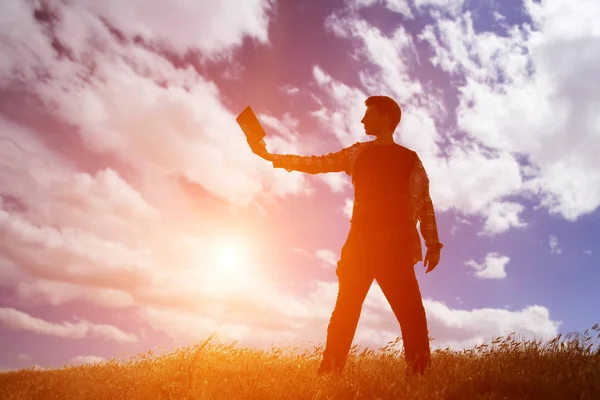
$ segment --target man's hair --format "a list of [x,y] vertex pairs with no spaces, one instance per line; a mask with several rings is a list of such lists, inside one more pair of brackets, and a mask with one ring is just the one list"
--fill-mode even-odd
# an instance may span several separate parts
[[390,120],[390,127],[394,130],[400,122],[402,113],[400,107],[396,101],[391,98],[387,96],[381,96],[371,96],[366,99],[365,104],[367,106],[373,105],[378,111],[389,116]]

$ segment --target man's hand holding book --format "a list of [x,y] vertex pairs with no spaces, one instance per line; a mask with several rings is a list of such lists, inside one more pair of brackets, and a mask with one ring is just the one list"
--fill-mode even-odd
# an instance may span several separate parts
[[264,138],[266,134],[260,123],[249,105],[237,116],[236,120],[246,136],[249,145],[253,153],[254,153],[268,161],[272,161],[272,154],[269,153],[266,148],[266,144]]

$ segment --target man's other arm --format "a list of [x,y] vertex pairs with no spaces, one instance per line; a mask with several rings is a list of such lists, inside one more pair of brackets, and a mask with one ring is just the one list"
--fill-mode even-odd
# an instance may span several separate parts
[[420,225],[420,230],[428,250],[439,252],[443,246],[439,239],[435,214],[433,204],[428,191],[419,215]]
[[409,183],[409,211],[414,222],[420,221],[420,231],[427,248],[426,264],[433,262],[433,266],[430,265],[429,271],[433,269],[439,261],[440,251],[443,245],[439,240],[437,225],[433,203],[430,196],[429,189],[429,180],[421,161],[417,155]]

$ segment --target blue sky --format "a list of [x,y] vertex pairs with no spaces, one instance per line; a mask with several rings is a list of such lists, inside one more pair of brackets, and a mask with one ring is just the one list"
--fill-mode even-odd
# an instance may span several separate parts
[[[272,152],[304,155],[325,154],[367,139],[360,124],[366,96],[383,93],[397,100],[405,113],[394,140],[418,152],[429,175],[443,251],[439,268],[425,276],[421,262],[416,267],[435,347],[464,348],[514,331],[528,338],[585,330],[598,322],[598,238],[600,234],[600,130],[600,87],[597,82],[599,30],[592,16],[600,14],[598,2],[540,1],[390,0],[206,2],[165,6],[161,1],[51,2],[42,5],[14,0],[0,4],[0,123],[2,135],[0,142],[0,368],[49,367],[99,361],[127,353],[192,344],[217,331],[219,339],[257,348],[323,342],[337,291],[335,264],[347,233],[352,190],[349,177],[341,173],[312,176],[276,169],[250,152],[234,117],[247,105],[251,105],[267,129],[267,145]],[[358,344],[376,349],[399,335],[399,327],[376,284],[367,297],[356,338]]]

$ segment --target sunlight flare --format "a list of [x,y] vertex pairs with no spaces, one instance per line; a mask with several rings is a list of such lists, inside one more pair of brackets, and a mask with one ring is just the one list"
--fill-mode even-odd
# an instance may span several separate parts
[[246,244],[235,238],[226,238],[218,241],[215,250],[215,256],[217,267],[225,274],[234,274],[243,273],[248,266],[248,261],[249,253]]
[[223,294],[245,292],[254,290],[257,284],[256,279],[257,273],[256,268],[253,268],[254,260],[249,241],[240,236],[226,236],[214,238],[210,245],[211,260],[207,273],[207,284],[212,285],[212,289]]

